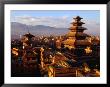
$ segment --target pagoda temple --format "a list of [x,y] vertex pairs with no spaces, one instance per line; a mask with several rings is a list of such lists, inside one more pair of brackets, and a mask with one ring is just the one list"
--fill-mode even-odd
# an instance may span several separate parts
[[23,65],[27,67],[31,67],[36,66],[37,60],[36,61],[37,57],[36,59],[37,54],[36,56],[36,51],[34,49],[32,45],[32,38],[35,37],[35,36],[28,32],[27,34],[23,35],[22,41],[23,43],[23,56],[22,54],[23,61]]
[[64,41],[65,47],[68,47],[69,49],[73,48],[76,52],[77,53],[81,52],[79,53],[81,53],[83,49],[83,53],[84,51],[87,47],[91,45],[91,43],[88,39],[87,41],[87,37],[88,37],[90,36],[86,34],[85,35],[84,30],[88,30],[84,27],[81,26],[84,24],[86,24],[80,20],[82,19],[84,19],[79,16],[75,17],[77,18],[73,18],[75,21],[71,23],[73,25],[68,29],[70,30],[66,36],[67,36],[67,40]]

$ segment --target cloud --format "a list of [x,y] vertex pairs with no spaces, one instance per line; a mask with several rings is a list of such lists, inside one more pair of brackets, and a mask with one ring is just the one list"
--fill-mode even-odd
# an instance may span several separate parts
[[70,16],[62,16],[61,18],[64,20],[68,18]]
[[60,28],[65,27],[69,27],[68,24],[68,17],[67,16],[57,17],[47,16],[49,17],[42,17],[44,16],[40,17],[36,17],[26,16],[16,16],[13,21],[16,22],[17,22],[29,25],[34,25],[32,26],[37,25],[44,25],[54,27],[52,26],[58,27],[62,27]]

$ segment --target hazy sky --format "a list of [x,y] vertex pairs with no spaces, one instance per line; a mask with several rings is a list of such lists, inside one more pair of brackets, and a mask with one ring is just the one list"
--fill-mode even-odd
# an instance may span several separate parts
[[73,22],[73,17],[79,16],[83,18],[82,21],[86,23],[83,26],[87,28],[88,28],[88,31],[86,32],[90,33],[90,32],[92,33],[97,32],[98,35],[100,32],[100,11],[96,10],[65,10],[67,11],[60,10],[62,11],[52,10],[53,11],[46,10],[42,11],[44,10],[37,11],[39,10],[14,10],[12,11],[11,12],[11,22],[17,22],[29,25],[44,25],[53,27],[64,28],[68,28],[70,27],[70,23]]

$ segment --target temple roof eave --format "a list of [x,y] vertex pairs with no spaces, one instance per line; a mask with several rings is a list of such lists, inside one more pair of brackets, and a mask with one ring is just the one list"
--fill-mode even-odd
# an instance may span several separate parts
[[90,37],[90,35],[84,33],[80,33],[76,32],[78,33],[72,32],[68,32],[70,33],[66,34],[66,36],[71,37]]
[[80,17],[81,16],[77,16],[74,18],[72,19],[84,19]]
[[87,30],[87,28],[83,27],[71,27],[67,29],[71,30]]
[[85,24],[86,23],[79,21],[81,22],[72,22],[69,24],[77,24],[77,23],[81,24]]
[[76,46],[81,45],[91,45],[92,43],[86,40],[77,40],[75,43],[75,45],[78,45]]

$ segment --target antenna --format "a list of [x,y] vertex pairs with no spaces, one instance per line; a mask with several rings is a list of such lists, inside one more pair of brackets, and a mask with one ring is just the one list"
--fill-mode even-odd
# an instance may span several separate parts
[[29,30],[28,28],[28,32],[29,34]]
[[29,29],[27,25],[28,35],[29,33]]
[[29,28],[27,28],[28,30],[28,35],[29,33]]

